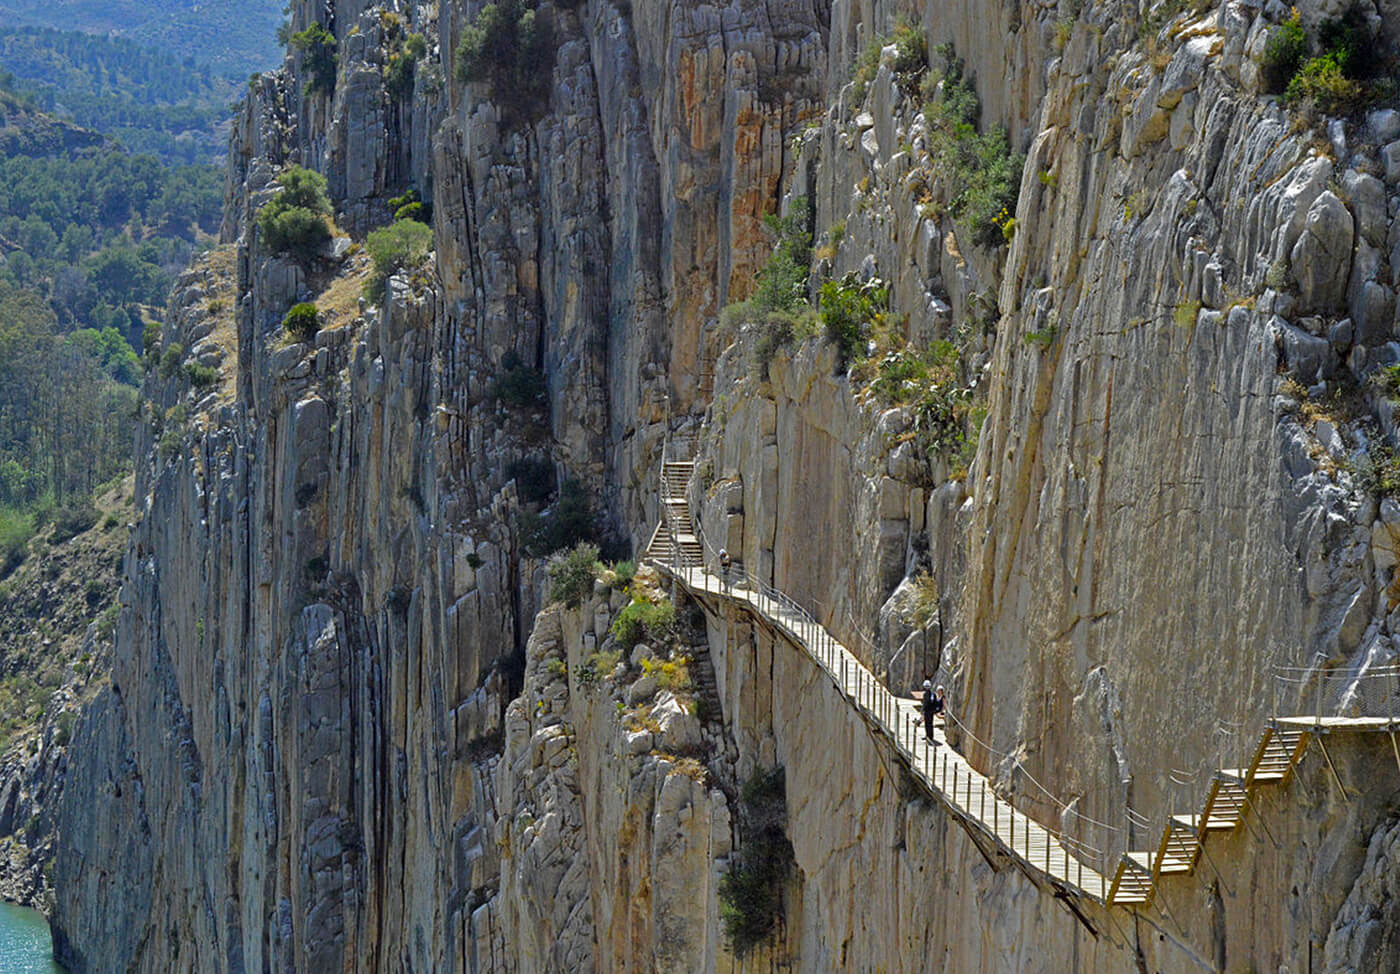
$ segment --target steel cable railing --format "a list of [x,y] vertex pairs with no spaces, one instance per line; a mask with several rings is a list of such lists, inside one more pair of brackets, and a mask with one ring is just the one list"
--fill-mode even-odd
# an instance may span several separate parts
[[1389,662],[1371,664],[1365,661],[1345,667],[1328,668],[1329,658],[1319,652],[1310,666],[1274,665],[1274,717],[1311,717],[1318,721],[1334,717],[1361,717],[1384,718],[1392,722],[1400,722],[1400,664]]
[[[869,669],[838,644],[813,613],[790,596],[733,562],[718,574],[722,591],[733,597],[737,589],[761,614],[788,631],[810,654],[854,706],[868,714],[915,770],[921,772],[930,785],[954,806],[1031,866],[1082,888],[1086,868],[1095,894],[1101,897],[1106,893],[1107,842],[1099,847],[1065,831],[1063,819],[1067,816],[1114,834],[1117,829],[1086,816],[1057,798],[1017,762],[1015,768],[1049,798],[1061,820],[1059,828],[1046,827],[1005,799],[961,756],[946,750],[936,755],[933,745],[923,739],[913,701],[900,702]],[[696,518],[688,526],[701,547],[702,563],[698,566],[684,565],[679,557],[673,559],[672,572],[693,586],[705,589],[704,575],[716,576],[704,563],[720,555]],[[674,522],[672,551],[678,551],[679,524]],[[974,740],[979,740],[951,713],[947,715]],[[663,489],[669,493],[669,485],[663,480]]]

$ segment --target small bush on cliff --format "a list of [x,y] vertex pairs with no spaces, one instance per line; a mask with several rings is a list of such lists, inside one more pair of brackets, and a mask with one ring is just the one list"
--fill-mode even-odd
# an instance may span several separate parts
[[400,196],[389,199],[387,205],[395,221],[412,220],[423,223],[431,223],[431,209],[430,204],[423,201],[417,189],[410,188],[407,192]]
[[1260,62],[1261,78],[1266,93],[1279,94],[1284,92],[1308,53],[1308,40],[1296,9],[1290,18],[1271,31]]
[[976,129],[981,107],[974,88],[950,45],[942,45],[936,50],[943,69],[930,75],[930,99],[923,109],[928,126],[929,163],[936,180],[946,187],[949,213],[956,219],[966,224],[976,244],[989,247],[1002,246],[1008,241],[1018,198],[1024,156],[1011,151],[1007,132],[998,126],[981,135]]
[[305,86],[306,91],[330,94],[335,88],[338,55],[336,38],[320,24],[313,24],[306,29],[292,35],[290,39],[291,46],[301,54],[301,67],[308,77]]
[[162,379],[170,379],[175,375],[184,356],[184,347],[178,342],[168,346],[163,353],[159,361],[159,374]]
[[220,372],[217,367],[204,365],[193,360],[185,364],[183,370],[187,379],[195,391],[204,391],[216,384],[220,376]]
[[561,602],[571,608],[576,608],[592,591],[594,581],[600,568],[599,551],[596,545],[585,542],[577,545],[570,550],[551,559],[547,569],[550,582],[549,599],[554,602]]
[[756,377],[766,381],[769,363],[777,351],[796,339],[813,333],[807,293],[812,241],[810,204],[804,196],[791,201],[787,215],[770,214],[765,219],[765,226],[773,243],[772,253],[758,273],[754,290],[747,300],[727,306],[720,316],[726,328],[746,324],[755,329],[756,337],[751,349],[750,372]]
[[424,261],[431,249],[433,238],[432,229],[425,224],[411,219],[404,219],[373,231],[367,236],[365,246],[373,262],[373,271],[364,288],[365,298],[376,303],[383,299],[388,278],[401,269],[415,267]]
[[629,650],[644,640],[656,641],[668,637],[674,630],[676,622],[676,609],[670,602],[653,603],[642,600],[634,600],[618,614],[611,626],[611,632],[624,649]]
[[316,305],[307,301],[292,306],[282,320],[282,326],[287,334],[296,342],[309,342],[314,338],[320,326],[320,316]]
[[490,395],[508,406],[517,409],[535,409],[544,406],[547,401],[547,382],[544,373],[525,364],[516,351],[512,350],[503,355],[500,373],[491,387]]
[[526,554],[535,557],[547,556],[559,550],[575,546],[582,542],[594,542],[598,534],[594,512],[588,494],[580,482],[571,478],[563,483],[557,500],[552,508],[539,514],[523,512],[520,521],[521,542]]
[[785,833],[786,810],[784,770],[780,767],[767,771],[757,771],[744,785],[739,806],[739,846],[721,880],[718,892],[722,925],[736,956],[742,957],[769,938],[783,910],[783,890],[793,867],[793,849]]
[[426,40],[422,34],[408,34],[401,40],[395,39],[383,71],[386,89],[394,98],[404,99],[413,93],[417,65],[427,52]]
[[527,121],[537,117],[545,107],[551,87],[555,48],[551,25],[535,8],[534,0],[499,0],[484,6],[474,21],[464,28],[456,52],[456,77],[460,83],[489,83],[493,99],[515,117]]
[[845,368],[862,350],[862,341],[867,331],[888,309],[888,288],[877,278],[862,283],[853,272],[839,281],[829,280],[823,283],[819,293],[819,314],[826,340],[837,348],[841,368]]
[[1307,116],[1315,109],[1327,114],[1345,114],[1359,110],[1377,99],[1394,93],[1395,82],[1383,77],[1393,69],[1393,54],[1381,40],[1363,8],[1354,4],[1338,16],[1324,20],[1319,26],[1317,37],[1318,55],[1308,59],[1310,45],[1297,11],[1271,33],[1260,61],[1261,81],[1266,92],[1283,94],[1285,102]]
[[299,166],[290,166],[278,179],[280,190],[276,197],[261,208],[257,217],[257,226],[264,242],[272,253],[286,253],[303,262],[312,259],[332,234],[326,219],[331,210],[326,178],[317,173]]
[[922,29],[918,24],[902,21],[897,26],[893,36],[896,52],[891,66],[897,83],[904,94],[912,96],[919,91],[929,66],[927,43]]
[[1342,66],[1342,59],[1337,53],[1330,53],[1306,62],[1289,83],[1285,92],[1285,100],[1291,104],[1310,102],[1326,114],[1344,114],[1362,107],[1365,101],[1365,88],[1361,83],[1347,76]]

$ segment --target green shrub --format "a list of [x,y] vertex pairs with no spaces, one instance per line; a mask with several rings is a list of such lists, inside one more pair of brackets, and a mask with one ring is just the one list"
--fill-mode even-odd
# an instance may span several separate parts
[[33,516],[24,510],[8,507],[0,507],[0,578],[10,574],[27,556],[29,542],[35,532]]
[[770,363],[779,350],[790,346],[798,339],[808,337],[816,333],[813,317],[810,311],[794,313],[783,311],[769,311],[750,321],[755,337],[749,351],[748,369],[750,375],[761,381],[768,381]]
[[557,555],[549,561],[547,570],[550,582],[549,598],[551,602],[561,602],[570,608],[575,608],[592,593],[593,585],[600,567],[598,561],[599,551],[596,545],[584,542],[576,545],[567,552]]
[[1379,498],[1400,494],[1400,457],[1393,448],[1383,442],[1371,446],[1367,455],[1362,456],[1355,464],[1355,471],[1358,485],[1362,490]]
[[168,429],[162,434],[158,443],[158,450],[161,456],[167,458],[172,458],[180,452],[183,446],[183,436],[181,431],[176,429]]
[[670,602],[653,603],[639,600],[635,600],[618,614],[611,627],[611,631],[621,646],[628,651],[643,641],[658,641],[666,638],[674,631],[676,620],[676,609]]
[[71,739],[73,726],[75,722],[76,716],[72,711],[62,711],[55,720],[56,726],[53,741],[58,747],[66,747]]
[[292,306],[285,315],[282,321],[282,326],[289,337],[298,342],[310,342],[315,338],[320,326],[319,311],[313,303],[303,302]]
[[951,216],[966,223],[976,244],[995,248],[1007,242],[1016,207],[1024,156],[1011,151],[1007,134],[1001,127],[980,135],[976,127],[981,109],[973,86],[964,73],[963,64],[946,44],[937,50],[946,67],[937,77],[929,103],[925,105],[930,161],[938,181],[946,186]]
[[431,223],[430,205],[422,200],[419,193],[416,189],[410,189],[400,196],[389,199],[387,205],[395,220],[413,220],[424,223]]
[[750,362],[750,372],[766,380],[768,363],[779,348],[810,332],[807,287],[811,261],[811,207],[805,196],[793,200],[785,217],[771,214],[765,218],[765,225],[774,243],[773,251],[757,275],[755,289],[747,300],[727,306],[720,316],[726,328],[748,323],[754,325],[759,333]]
[[390,54],[383,72],[386,89],[392,97],[402,99],[412,95],[418,61],[427,53],[426,39],[420,34],[410,34],[397,49]]
[[331,231],[324,217],[302,207],[278,207],[270,204],[259,213],[258,224],[264,241],[271,252],[288,254],[305,263],[314,257],[331,237]]
[[304,89],[309,92],[332,93],[335,87],[337,63],[337,42],[334,36],[318,23],[290,36],[290,43],[301,55],[301,69],[309,75]]
[[56,544],[62,543],[92,528],[97,523],[98,513],[90,501],[84,499],[70,502],[55,510],[53,518],[53,524],[50,540]]
[[862,341],[868,329],[888,309],[888,288],[876,279],[862,284],[854,274],[849,274],[840,281],[829,280],[823,283],[819,293],[819,315],[826,340],[837,348],[841,368],[846,368],[862,349]]
[[765,217],[765,226],[774,240],[774,250],[757,276],[755,291],[748,301],[749,307],[758,312],[781,311],[796,311],[807,304],[807,287],[811,258],[811,208],[806,196],[793,199],[786,216],[771,214]]
[[1287,103],[1295,104],[1310,100],[1323,112],[1329,114],[1344,114],[1362,107],[1365,101],[1366,90],[1361,83],[1347,76],[1342,66],[1343,56],[1336,51],[1308,60],[1289,82],[1284,96]]
[[1284,93],[1308,53],[1308,41],[1296,9],[1290,18],[1270,32],[1260,63],[1261,78],[1264,91],[1274,94]]
[[720,881],[718,893],[723,928],[736,956],[742,957],[769,938],[782,912],[783,889],[791,873],[794,859],[792,847],[785,834],[786,809],[784,773],[782,767],[768,771],[757,771],[744,785],[738,810],[740,843]]
[[1371,375],[1368,380],[1372,387],[1390,400],[1400,400],[1400,364],[1393,364],[1378,370]]
[[599,651],[590,655],[580,667],[577,674],[580,685],[587,687],[610,675],[621,660],[621,654],[616,651]]
[[160,342],[162,330],[161,322],[147,321],[143,327],[143,353],[148,356],[154,353]]
[[504,355],[501,364],[501,372],[491,386],[490,395],[508,406],[520,409],[532,409],[544,406],[547,401],[547,381],[543,372],[526,365],[515,351],[511,350]]
[[171,379],[179,369],[184,356],[184,347],[178,342],[168,346],[161,356],[159,364],[159,374],[162,379]]
[[905,22],[897,26],[893,36],[896,51],[892,68],[897,84],[906,95],[912,95],[918,92],[929,66],[927,43],[921,26]]
[[433,232],[426,224],[409,219],[400,220],[371,232],[366,239],[365,246],[373,261],[373,272],[365,286],[366,299],[377,302],[383,299],[388,278],[398,270],[419,265],[425,260],[432,247]]
[[185,363],[183,370],[187,379],[193,388],[201,391],[210,388],[218,382],[220,375],[220,370],[213,366],[206,366],[194,361]]
[[523,513],[521,519],[521,542],[526,554],[535,557],[548,555],[561,549],[573,547],[582,542],[593,542],[597,536],[594,513],[587,493],[577,480],[569,479],[563,483],[557,500],[553,508],[541,514]]
[[1339,16],[1326,19],[1319,25],[1318,38],[1320,49],[1336,57],[1339,66],[1346,77],[1360,81],[1380,76],[1389,67],[1386,50],[1367,16],[1366,10],[1358,3],[1354,3]]
[[614,581],[614,587],[619,588],[624,588],[632,582],[635,576],[636,566],[634,562],[630,560],[624,560],[613,565]]
[[264,243],[272,253],[287,253],[304,262],[311,259],[330,238],[331,231],[326,219],[331,211],[327,180],[319,173],[294,165],[283,172],[277,180],[281,191],[257,214],[257,224]]
[[853,104],[859,106],[864,103],[869,85],[875,78],[878,72],[882,50],[886,39],[877,36],[870,40],[855,59],[852,79],[853,83],[852,94]]
[[99,637],[103,639],[109,639],[114,632],[120,612],[120,605],[119,601],[114,601],[98,616],[96,631]]
[[460,83],[489,83],[493,99],[513,117],[526,121],[538,116],[545,106],[551,89],[555,47],[550,23],[534,9],[534,0],[499,0],[484,6],[472,23],[464,27],[456,52],[456,77]]

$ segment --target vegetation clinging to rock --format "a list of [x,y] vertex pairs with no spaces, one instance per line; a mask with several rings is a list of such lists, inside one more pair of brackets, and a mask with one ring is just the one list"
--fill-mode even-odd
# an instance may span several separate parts
[[319,23],[314,23],[305,29],[290,36],[290,45],[301,54],[301,67],[309,75],[305,87],[308,92],[332,93],[335,87],[338,55],[336,38]]
[[365,297],[373,302],[383,299],[388,278],[398,270],[417,266],[425,260],[432,247],[433,235],[430,227],[413,219],[399,219],[387,226],[372,231],[367,237],[365,246],[373,262],[373,272],[364,287]]
[[307,342],[313,339],[320,326],[320,316],[315,304],[308,302],[302,302],[292,306],[283,318],[282,325],[289,337],[298,342]]
[[287,253],[302,261],[310,260],[332,235],[327,218],[331,211],[327,181],[323,175],[293,164],[278,177],[279,193],[257,213],[257,225],[267,247],[274,253]]
[[588,542],[581,542],[569,550],[552,558],[547,568],[550,581],[550,600],[563,603],[570,608],[576,608],[592,591],[593,583],[600,568],[598,546]]
[[464,28],[456,52],[456,78],[463,83],[485,82],[491,85],[493,99],[510,112],[526,120],[534,118],[543,110],[550,91],[555,50],[551,25],[535,8],[534,0],[497,0],[484,6],[474,21]]
[[770,937],[782,910],[783,889],[793,867],[793,849],[785,833],[786,808],[784,770],[780,767],[766,771],[759,770],[744,784],[739,809],[740,844],[720,882],[718,893],[723,927],[736,955],[742,957]]

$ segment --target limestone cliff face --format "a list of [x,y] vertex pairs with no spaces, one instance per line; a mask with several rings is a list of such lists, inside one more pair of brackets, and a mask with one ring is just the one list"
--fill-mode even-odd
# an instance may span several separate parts
[[[212,387],[153,372],[138,443],[137,504],[109,690],[80,724],[59,821],[56,929],[73,971],[686,971],[786,965],[801,971],[1302,969],[1314,943],[1337,970],[1380,963],[1395,938],[1385,902],[1397,787],[1380,745],[1338,754],[1335,773],[1312,768],[1200,876],[1169,889],[1155,913],[1071,913],[916,794],[813,665],[737,617],[690,617],[691,655],[714,680],[706,717],[651,682],[646,652],[598,673],[623,596],[600,587],[581,609],[544,608],[545,574],[524,529],[541,505],[522,472],[545,463],[552,490],[577,477],[607,532],[639,549],[658,518],[657,462],[668,425],[699,434],[692,505],[709,540],[802,601],[900,690],[940,670],[962,720],[994,749],[968,752],[1008,790],[1039,803],[1026,772],[1097,821],[1176,812],[1167,774],[1218,757],[1219,721],[1256,725],[1274,706],[1268,666],[1324,659],[1343,674],[1390,659],[1399,508],[1361,489],[1362,453],[1394,432],[1393,406],[1362,381],[1400,356],[1395,342],[1400,116],[1379,113],[1313,138],[1259,91],[1257,57],[1280,10],[1230,2],[1157,20],[1118,4],[803,2],[542,3],[557,48],[546,105],[529,121],[454,76],[454,49],[482,4],[292,3],[293,29],[320,22],[339,39],[335,92],[311,92],[298,60],[252,84],[231,148],[224,245],[179,282],[161,345],[221,371]],[[800,197],[811,200],[822,274],[882,279],[904,340],[957,343],[962,380],[985,417],[975,449],[961,458],[921,449],[911,408],[883,405],[822,340],[793,341],[755,369],[756,331],[723,326],[718,309],[746,295],[770,248],[761,216]],[[930,124],[884,54],[862,91],[849,83],[856,57],[903,17],[966,60],[987,124],[1002,123],[1027,157],[1009,248],[976,240],[932,170]],[[718,921],[717,881],[736,845],[736,788],[754,769],[785,766],[794,868],[776,938],[748,960],[731,958]],[[327,174],[341,234],[306,264],[268,253],[251,218],[290,162]],[[391,278],[378,305],[357,299],[370,270],[358,241],[409,187],[433,202],[434,258]],[[408,33],[426,38],[410,91],[388,86],[385,72]],[[305,344],[283,336],[282,314],[303,299],[322,307],[323,329]],[[496,383],[510,366],[541,377],[540,404],[511,403]],[[1376,783],[1365,797],[1332,790],[1334,779]]]

